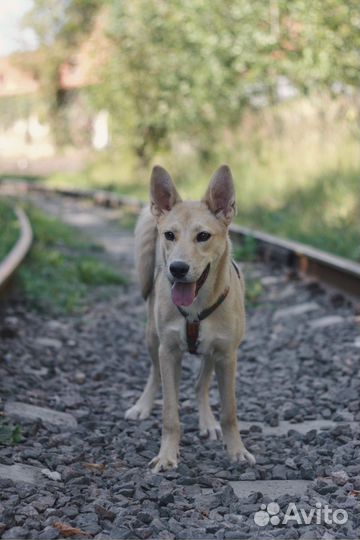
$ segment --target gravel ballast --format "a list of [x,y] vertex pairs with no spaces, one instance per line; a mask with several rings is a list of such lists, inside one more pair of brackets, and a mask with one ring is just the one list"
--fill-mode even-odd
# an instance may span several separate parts
[[[200,362],[198,357],[184,356],[180,397],[182,432],[179,469],[154,475],[147,466],[159,449],[161,426],[161,395],[150,418],[142,421],[125,421],[124,412],[140,395],[146,381],[150,362],[145,346],[145,306],[133,281],[132,232],[118,229],[113,213],[74,200],[43,199],[42,206],[69,221],[76,215],[77,224],[106,246],[104,257],[110,258],[132,280],[128,287],[115,287],[107,298],[90,304],[82,314],[52,318],[30,310],[21,298],[16,298],[1,310],[0,373],[0,406],[12,422],[21,426],[24,441],[13,446],[0,445],[0,538],[55,539],[66,535],[64,526],[78,528],[73,537],[107,539],[128,538],[194,539],[287,538],[337,538],[354,539],[359,537],[359,493],[360,489],[358,424],[359,420],[359,361],[357,307],[340,295],[317,284],[288,279],[283,270],[259,264],[247,264],[244,271],[249,280],[262,280],[263,292],[256,307],[248,308],[247,336],[239,350],[237,393],[238,413],[244,443],[257,459],[256,467],[230,463],[221,442],[200,439],[194,385]],[[322,511],[327,505],[333,511],[343,508],[348,514],[347,522],[338,524],[314,517],[309,524],[292,519],[284,524],[284,517],[291,502],[307,514],[313,509]],[[217,389],[214,382],[210,398],[215,412],[219,414]],[[336,324],[315,323],[327,317]],[[26,466],[28,476],[21,477],[21,466]],[[86,215],[96,216],[89,226]],[[312,306],[291,311],[294,306]]]

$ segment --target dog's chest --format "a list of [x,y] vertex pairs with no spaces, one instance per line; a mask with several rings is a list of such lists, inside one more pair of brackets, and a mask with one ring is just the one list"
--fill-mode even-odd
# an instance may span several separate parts
[[216,329],[214,324],[207,320],[202,321],[197,325],[197,329],[195,329],[195,325],[187,325],[185,318],[172,325],[169,329],[172,334],[172,340],[176,336],[180,349],[184,352],[189,351],[198,354],[211,354],[215,348],[223,348],[228,341],[228,337],[225,332],[219,329]]

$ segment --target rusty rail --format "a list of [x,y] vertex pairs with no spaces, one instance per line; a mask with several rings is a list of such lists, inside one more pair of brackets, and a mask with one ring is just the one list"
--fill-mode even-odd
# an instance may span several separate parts
[[230,233],[234,243],[241,243],[247,238],[252,238],[256,243],[257,252],[262,259],[266,261],[276,261],[288,267],[301,275],[308,275],[317,279],[356,297],[360,298],[360,264],[339,256],[331,254],[301,243],[284,239],[252,229],[236,225],[230,226]]
[[32,228],[25,212],[20,208],[16,206],[15,212],[20,225],[20,236],[15,244],[4,260],[0,262],[0,291],[3,291],[23,261],[30,249],[32,243],[33,235]]

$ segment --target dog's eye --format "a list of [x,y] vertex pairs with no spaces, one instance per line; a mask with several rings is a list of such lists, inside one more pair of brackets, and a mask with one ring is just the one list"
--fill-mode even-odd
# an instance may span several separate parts
[[203,231],[203,232],[198,233],[197,237],[196,238],[198,242],[204,242],[208,240],[211,236],[211,234]]
[[170,241],[174,241],[175,240],[175,236],[173,232],[171,231],[166,231],[164,234],[165,238]]

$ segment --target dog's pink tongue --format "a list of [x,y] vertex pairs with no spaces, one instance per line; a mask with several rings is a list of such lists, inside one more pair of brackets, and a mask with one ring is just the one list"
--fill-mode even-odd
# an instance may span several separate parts
[[191,305],[194,300],[195,296],[196,287],[196,283],[188,283],[176,282],[172,287],[172,300],[175,305],[180,306],[187,306]]

